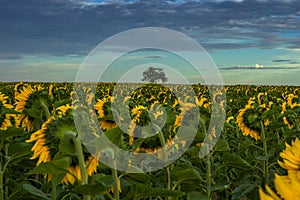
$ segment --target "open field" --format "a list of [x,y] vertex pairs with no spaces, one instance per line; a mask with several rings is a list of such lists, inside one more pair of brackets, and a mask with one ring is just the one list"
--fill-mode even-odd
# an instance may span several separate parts
[[[140,86],[133,84],[121,84],[118,92],[114,93],[115,83],[83,84],[65,83],[24,83],[0,83],[0,199],[159,199],[260,199],[275,198],[290,199],[300,199],[299,187],[300,183],[300,139],[300,88],[295,86],[248,86],[244,85],[217,87],[200,86],[147,84]],[[132,156],[143,153],[152,155],[153,159],[137,163],[130,159],[113,159],[118,152],[104,150],[91,142],[104,135],[120,150],[130,152]],[[153,171],[155,163],[162,163],[180,152],[183,154],[165,166]],[[213,150],[203,157],[199,157],[199,152],[204,144],[214,144]],[[121,168],[114,169],[97,160],[111,159],[110,163]],[[220,135],[217,131],[218,127],[223,127]],[[194,138],[190,136],[189,132],[195,132]],[[181,131],[183,137],[176,135]],[[217,121],[212,122],[213,115]]]

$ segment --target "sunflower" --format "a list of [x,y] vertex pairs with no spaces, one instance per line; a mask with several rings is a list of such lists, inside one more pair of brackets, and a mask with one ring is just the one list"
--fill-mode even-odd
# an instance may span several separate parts
[[14,95],[15,99],[17,95],[21,93],[22,88],[24,85],[24,83],[22,82],[18,82],[20,83],[16,83],[14,87],[14,93],[15,97]]
[[40,163],[47,162],[51,160],[50,149],[51,148],[46,145],[47,142],[45,136],[44,131],[47,131],[48,127],[46,126],[51,123],[54,119],[54,117],[50,117],[42,126],[41,129],[32,134],[31,135],[30,139],[26,140],[27,143],[35,142],[34,146],[31,148],[31,152],[32,150],[34,154],[33,155],[30,159],[34,159],[38,158],[37,164],[35,165],[39,165]]
[[293,94],[289,94],[287,98],[287,104],[291,107],[289,108],[294,109],[296,107],[300,107],[300,103],[294,102],[294,99],[296,99],[296,100],[300,98],[298,96]]
[[283,162],[278,161],[279,165],[283,168],[287,170],[287,175],[282,176],[275,173],[274,183],[277,194],[276,194],[266,185],[266,194],[260,187],[259,194],[261,200],[270,199],[280,200],[279,199],[289,200],[291,199],[300,200],[300,190],[299,192],[300,184],[300,141],[297,137],[292,143],[292,145],[286,144],[286,149],[279,155],[283,160]]
[[[12,124],[11,119],[12,117],[14,121],[15,119],[15,115],[13,114],[2,114],[4,115],[0,115],[0,130],[5,130],[9,127],[13,126],[13,122]],[[6,96],[0,92],[0,113],[2,113],[2,109],[13,109],[13,105],[10,104],[6,101],[10,98],[7,96]],[[17,126],[17,123],[16,124]]]
[[105,130],[113,129],[114,128],[118,127],[117,123],[113,122],[115,121],[108,120],[104,120],[99,122],[100,123],[100,127]]
[[49,84],[48,88],[49,94],[51,98],[54,98],[53,92],[54,86],[53,84]]
[[[40,128],[41,124],[43,123],[42,118],[45,122],[50,115],[49,107],[51,110],[52,100],[50,96],[49,97],[48,91],[43,88],[40,84],[32,86],[28,84],[24,84],[22,90],[16,89],[16,97],[15,110],[19,112],[23,112],[25,114],[19,114],[18,116],[18,120],[20,120],[21,124],[22,127],[29,132],[33,131],[36,128]],[[30,109],[30,114],[26,113],[27,109]],[[39,115],[39,117],[33,116],[32,113],[35,113],[35,115]]]
[[260,196],[260,199],[265,200],[269,200],[267,199],[274,200],[278,200],[282,199],[287,200],[293,199],[294,200],[300,200],[300,190],[299,192],[300,184],[300,171],[289,170],[287,176],[281,176],[275,173],[274,184],[278,195],[273,192],[267,185],[266,187],[267,193],[264,193],[262,189],[260,188],[259,192]]
[[[69,166],[68,170],[69,170],[70,173],[66,174],[62,181],[62,182],[67,185],[69,183],[73,185],[75,182],[75,177],[79,180],[81,180],[81,176],[80,169],[79,165],[75,165],[77,166]],[[93,174],[97,172],[98,161],[95,157],[91,156],[85,161],[85,165],[88,167],[86,168],[87,174],[88,176],[92,176]]]
[[234,117],[233,116],[229,116],[226,120],[227,123],[230,123],[231,120],[234,120]]
[[141,122],[142,115],[146,113],[148,109],[144,106],[139,105],[135,107],[131,110],[131,112],[133,117],[129,125],[128,136],[129,134],[129,144],[132,145],[134,141],[134,136],[138,121],[139,122]]
[[144,106],[140,105],[139,105],[135,107],[131,110],[133,117],[133,121],[136,122],[140,122],[142,115],[143,114],[146,112],[147,112],[148,108]]
[[[282,111],[281,109],[281,114],[285,114],[288,110],[292,110],[296,108],[296,107],[300,107],[300,103],[297,102],[299,99],[298,95],[290,94],[286,94],[283,96],[284,100],[281,105]],[[287,115],[286,115],[282,117],[283,121],[283,123],[287,125],[289,129],[295,128],[294,127],[294,125],[291,120],[289,116]],[[296,123],[298,123],[297,121]]]
[[261,187],[259,190],[259,195],[261,200],[281,200],[271,189],[269,186],[266,186],[266,194],[262,189]]
[[[67,154],[71,158],[71,162],[69,168],[69,173],[65,175],[64,179],[61,181],[65,184],[74,184],[76,179],[80,181],[82,180],[80,169],[77,157],[73,155],[75,154],[74,145],[72,141],[66,134],[67,131],[71,131],[76,132],[76,130],[72,113],[73,106],[67,104],[59,107],[55,110],[55,114],[48,119],[42,126],[40,130],[37,131],[32,134],[29,140],[25,140],[29,143],[33,142],[35,143],[32,148],[33,154],[32,159],[38,159],[36,165],[46,162],[51,161],[55,156],[63,154]],[[85,151],[84,156],[86,157],[85,163],[87,167],[86,171],[89,176],[96,172],[98,164],[98,160]],[[48,175],[48,180],[51,180],[51,175]]]
[[300,184],[300,171],[297,171],[289,170],[287,176],[280,176],[276,174],[275,173],[275,177],[274,181],[275,187],[279,195],[284,199],[289,200],[289,199],[300,200],[300,190],[299,192]]
[[110,96],[107,96],[102,99],[98,99],[94,107],[97,112],[99,122],[100,126],[103,130],[107,130],[118,127],[117,123],[113,120],[113,117],[111,112],[109,109],[109,104],[114,101],[114,98]]
[[297,137],[293,142],[292,140],[292,146],[286,143],[286,147],[284,151],[280,153],[280,155],[283,160],[283,162],[279,161],[278,162],[281,167],[287,170],[299,170],[300,168],[300,141]]
[[250,110],[253,110],[254,108],[253,103],[254,105],[254,101],[252,101],[256,98],[250,98],[247,105],[242,110],[241,108],[237,117],[237,123],[239,127],[242,132],[242,134],[246,136],[251,135],[249,136],[255,139],[255,140],[259,140],[260,139],[260,135],[258,131],[250,128],[245,124],[245,120],[246,112]]
[[[176,119],[175,119],[173,132],[176,132],[178,127],[182,125],[184,121],[184,116],[186,116],[188,112],[189,111],[197,106],[195,105],[197,104],[190,103],[186,103],[180,102],[181,106],[182,105],[181,109],[181,113],[178,115],[176,115]],[[197,100],[196,101],[198,104]]]

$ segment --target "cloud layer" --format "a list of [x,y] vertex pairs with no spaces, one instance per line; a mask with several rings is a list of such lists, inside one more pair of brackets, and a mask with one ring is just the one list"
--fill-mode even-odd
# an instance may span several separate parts
[[43,54],[58,56],[73,55],[85,55],[100,42],[113,35],[132,28],[155,26],[173,29],[184,33],[199,41],[207,50],[212,51],[222,49],[237,49],[254,47],[263,49],[284,48],[293,50],[300,49],[300,4],[295,1],[281,0],[274,1],[268,0],[261,1],[249,0],[224,1],[220,0],[209,1],[191,0],[171,0],[167,1],[157,0],[152,1],[144,0],[108,1],[58,0],[49,0],[45,1],[35,0],[2,0],[0,4],[0,59],[20,59],[22,55]]

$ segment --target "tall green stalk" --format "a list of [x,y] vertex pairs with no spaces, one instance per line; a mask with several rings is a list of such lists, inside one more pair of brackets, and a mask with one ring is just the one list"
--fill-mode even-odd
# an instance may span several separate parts
[[[163,134],[161,130],[160,132],[160,128],[156,125],[154,125],[154,126],[158,132],[158,136],[162,147],[163,155],[163,160],[165,163],[168,159],[168,153],[165,147],[166,145],[165,139]],[[171,177],[170,168],[168,165],[166,168],[166,188],[169,190],[171,190]],[[171,200],[171,197],[168,197],[165,199],[170,200]]]
[[[79,164],[80,170],[82,181],[82,185],[84,185],[88,183],[88,178],[86,170],[85,162],[82,147],[81,142],[79,138],[78,139],[77,134],[71,131],[67,131],[67,136],[68,134],[71,138],[73,140],[76,151],[77,157]],[[90,200],[90,196],[88,195],[84,195],[84,200]]]
[[207,155],[206,160],[206,181],[207,195],[210,199],[211,196],[211,192],[210,190],[212,183],[212,179],[211,164],[211,152]]
[[116,169],[112,168],[112,172],[114,179],[114,198],[115,200],[119,200],[119,195],[120,197],[119,192],[119,181],[118,174]]
[[263,144],[263,148],[264,154],[265,159],[263,163],[264,179],[265,183],[263,184],[267,185],[268,183],[268,158],[267,143],[267,139],[265,133],[264,126],[262,121],[260,121],[261,127],[261,140]]
[[56,200],[56,185],[53,184],[53,183],[52,181],[52,186],[51,197],[52,200]]
[[0,163],[0,200],[4,200],[4,196],[3,185],[3,175],[4,171],[2,171],[2,167]]
[[41,100],[40,99],[40,104],[43,109],[45,112],[46,118],[49,119],[51,114],[50,113],[48,106]]

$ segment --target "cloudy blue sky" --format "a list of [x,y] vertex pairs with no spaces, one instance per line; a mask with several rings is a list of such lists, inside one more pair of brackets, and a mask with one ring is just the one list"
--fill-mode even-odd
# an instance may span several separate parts
[[[38,81],[74,81],[79,67],[90,51],[102,41],[120,32],[135,28],[148,27],[162,27],[182,32],[195,40],[205,48],[219,69],[225,84],[253,84],[300,85],[300,2],[295,0],[145,0],[0,0],[0,81],[17,81],[21,80]],[[152,56],[152,62],[159,62],[158,57]]]

